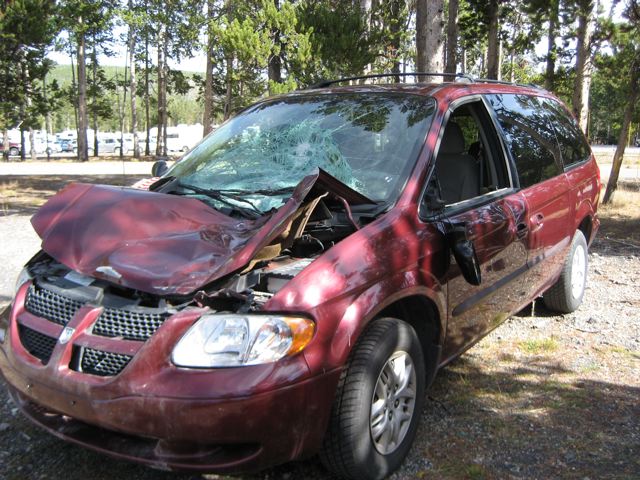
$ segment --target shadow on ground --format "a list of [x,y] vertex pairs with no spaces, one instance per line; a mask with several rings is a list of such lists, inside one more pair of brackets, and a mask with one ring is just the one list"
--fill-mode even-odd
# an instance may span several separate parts
[[[497,370],[488,371],[476,354],[468,354],[442,371],[428,394],[417,441],[404,467],[392,479],[432,478],[458,479],[463,478],[638,478],[640,463],[637,455],[640,444],[640,388],[605,382],[575,379],[575,373],[563,366],[555,357],[537,356],[516,359],[511,355],[503,355]],[[49,478],[84,479],[134,478],[139,479],[174,480],[228,478],[211,475],[168,474],[112,459],[63,442],[39,430],[19,415],[6,415],[0,420],[10,425],[0,436],[0,446],[14,442],[13,454],[2,459],[2,470],[8,479],[39,478],[46,474]],[[319,479],[329,477],[315,458],[274,468],[255,475],[232,477],[245,480],[291,478]],[[42,457],[53,455],[56,461],[42,463]]]

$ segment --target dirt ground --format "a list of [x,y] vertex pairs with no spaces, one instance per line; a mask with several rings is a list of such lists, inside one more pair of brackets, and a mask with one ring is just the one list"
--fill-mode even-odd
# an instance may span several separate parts
[[[416,442],[404,465],[391,479],[533,479],[569,478],[582,479],[640,479],[640,300],[637,283],[640,278],[640,187],[635,182],[624,186],[619,205],[602,210],[602,228],[590,252],[590,273],[584,304],[573,314],[558,316],[546,310],[540,300],[503,324],[466,354],[440,372],[428,395]],[[165,473],[108,458],[54,438],[27,422],[12,404],[0,380],[0,479],[102,479],[121,478],[171,480],[235,478],[239,480],[278,479],[321,479],[330,477],[315,458],[280,466],[252,476],[228,477]],[[74,177],[0,177],[0,225],[9,218],[28,229],[28,217],[52,192]],[[82,180],[130,184],[139,177],[97,178],[93,176]]]

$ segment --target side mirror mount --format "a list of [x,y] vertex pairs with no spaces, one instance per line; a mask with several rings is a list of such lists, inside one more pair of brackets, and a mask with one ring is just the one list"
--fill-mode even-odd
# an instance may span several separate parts
[[425,204],[430,214],[431,213],[439,213],[443,211],[445,207],[445,203],[440,197],[437,192],[432,190],[428,190],[425,195]]
[[165,174],[168,170],[168,166],[166,160],[158,160],[153,164],[152,168],[151,173],[153,177],[159,177]]
[[448,230],[446,234],[447,244],[451,249],[455,259],[466,281],[472,285],[477,286],[481,284],[481,274],[480,265],[473,242],[467,238],[466,225],[462,224],[452,225]]
[[428,185],[424,196],[423,205],[427,208],[428,212],[425,212],[429,215],[438,214],[442,212],[445,208],[445,203],[442,198],[440,186],[438,181],[437,176],[433,175]]

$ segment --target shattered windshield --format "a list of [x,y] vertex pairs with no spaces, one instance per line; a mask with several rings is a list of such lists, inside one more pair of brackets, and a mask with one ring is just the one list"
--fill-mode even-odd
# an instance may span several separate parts
[[264,212],[282,205],[302,178],[321,168],[351,188],[378,202],[387,202],[395,199],[406,181],[424,140],[435,106],[435,100],[421,96],[395,93],[374,93],[366,92],[283,97],[260,103],[241,113],[208,136],[166,174],[175,178],[191,192],[216,192],[212,201],[237,202],[240,197],[245,203],[237,203],[245,208],[248,202],[255,209]]

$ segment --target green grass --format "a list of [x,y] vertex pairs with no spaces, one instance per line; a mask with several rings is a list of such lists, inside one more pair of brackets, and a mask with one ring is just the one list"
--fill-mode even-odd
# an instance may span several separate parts
[[552,338],[540,339],[535,339],[523,341],[518,344],[519,349],[523,352],[528,354],[537,355],[549,353],[554,352],[559,349],[559,344],[555,338],[551,337]]

